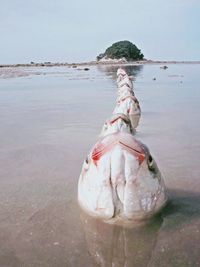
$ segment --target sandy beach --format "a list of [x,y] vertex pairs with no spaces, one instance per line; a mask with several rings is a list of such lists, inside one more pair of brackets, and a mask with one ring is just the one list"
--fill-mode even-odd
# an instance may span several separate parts
[[[200,119],[200,76],[200,62],[167,62],[124,64],[128,72],[133,78],[135,93],[140,103],[142,111],[141,121],[135,136],[149,147],[164,176],[170,199],[169,203],[162,213],[145,226],[130,228],[108,225],[89,217],[82,213],[77,203],[77,183],[83,160],[97,139],[104,121],[109,117],[115,107],[116,93],[116,76],[117,64],[82,64],[42,66],[4,66],[0,68],[0,137],[1,141],[0,158],[0,266],[5,267],[38,267],[120,266],[156,267],[181,266],[200,267],[199,243],[200,237],[200,202],[199,157],[200,147],[199,143],[200,129],[198,123]],[[164,65],[168,66],[167,70],[160,69]],[[90,69],[84,70],[86,66]]]
[[[107,69],[111,68],[116,69],[120,66],[121,67],[133,67],[137,68],[137,66],[153,65],[157,65],[161,68],[168,68],[168,65],[178,65],[182,64],[187,65],[199,65],[200,61],[168,61],[148,60],[144,60],[129,62],[121,62],[118,60],[98,61],[94,60],[94,61],[85,62],[71,63],[55,63],[51,62],[33,63],[35,62],[24,64],[4,64],[0,65],[0,78],[11,78],[27,76],[32,75],[45,75],[50,73],[53,74],[62,74],[60,73],[66,74],[63,72],[63,68],[66,69],[66,67],[75,69],[79,71],[89,71],[91,67],[95,66],[99,69]],[[51,68],[55,69],[57,71],[52,71]]]

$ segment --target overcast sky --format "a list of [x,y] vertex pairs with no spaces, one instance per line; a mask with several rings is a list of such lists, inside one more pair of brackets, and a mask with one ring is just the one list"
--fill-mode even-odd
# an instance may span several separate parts
[[94,60],[99,53],[104,52],[106,48],[116,41],[124,40],[128,40],[134,43],[142,52],[147,59],[162,60],[200,60],[200,0],[121,0],[69,0],[0,0],[0,64],[11,63],[27,63],[31,61],[40,62],[46,61],[59,62],[76,62]]

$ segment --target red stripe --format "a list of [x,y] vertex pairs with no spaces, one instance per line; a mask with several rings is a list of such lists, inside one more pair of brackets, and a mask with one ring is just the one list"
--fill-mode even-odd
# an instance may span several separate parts
[[92,153],[92,160],[93,160],[95,165],[97,165],[98,160],[107,152],[116,144],[120,144],[123,147],[127,149],[138,159],[140,165],[144,161],[145,157],[145,153],[137,150],[133,148],[128,145],[125,144],[118,140],[115,141],[105,146],[105,144],[99,143],[97,144]]

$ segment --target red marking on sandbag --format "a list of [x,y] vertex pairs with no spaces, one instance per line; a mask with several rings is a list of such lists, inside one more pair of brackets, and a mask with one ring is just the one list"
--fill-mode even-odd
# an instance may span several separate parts
[[119,142],[122,146],[126,148],[130,153],[131,151],[131,155],[132,153],[138,160],[140,165],[144,160],[145,158],[145,153],[143,151],[139,151],[133,148],[128,145],[121,142]]
[[106,144],[98,143],[93,150],[92,155],[92,157],[91,155],[93,161],[96,166],[98,161],[107,151],[108,151],[113,147],[116,142],[115,141],[113,142],[109,143],[111,144]]

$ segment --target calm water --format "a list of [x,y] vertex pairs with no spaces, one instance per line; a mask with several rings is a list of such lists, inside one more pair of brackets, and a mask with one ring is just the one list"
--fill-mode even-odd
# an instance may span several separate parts
[[88,71],[69,68],[42,68],[22,69],[20,77],[4,74],[0,80],[0,239],[0,267],[30,267],[48,266],[83,267],[97,266],[108,267],[131,267],[200,266],[200,155],[200,65],[189,65],[169,65],[168,70],[162,70],[159,65],[148,65],[128,68],[129,73],[135,77],[135,93],[141,105],[142,117],[135,136],[148,146],[163,173],[170,197],[170,202],[163,212],[147,225],[130,229],[108,225],[88,217],[80,211],[76,201],[78,178],[83,160],[97,139],[103,123],[113,111],[116,97],[115,67],[93,67]]

